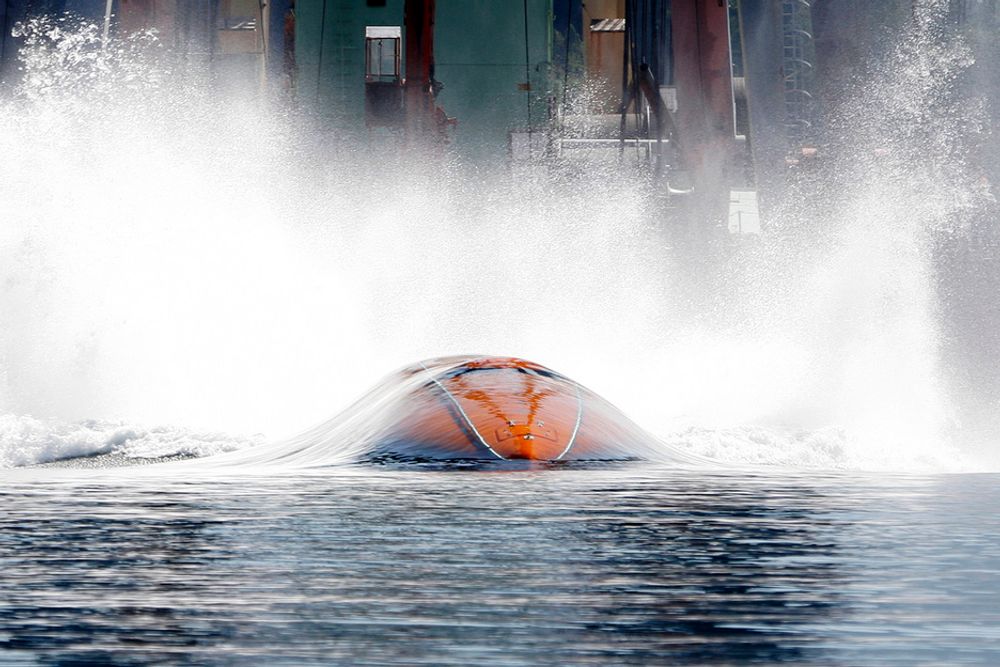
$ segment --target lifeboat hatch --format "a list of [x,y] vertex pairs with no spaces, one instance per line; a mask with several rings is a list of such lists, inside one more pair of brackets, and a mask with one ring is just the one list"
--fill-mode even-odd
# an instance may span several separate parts
[[549,440],[554,442],[557,441],[557,435],[554,428],[537,423],[531,424],[510,422],[506,425],[498,428],[496,432],[498,442],[502,442],[514,438],[531,440],[539,438]]

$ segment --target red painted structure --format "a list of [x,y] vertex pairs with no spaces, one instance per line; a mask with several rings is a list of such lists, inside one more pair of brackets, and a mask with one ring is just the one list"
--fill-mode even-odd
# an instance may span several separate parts
[[404,7],[405,39],[405,80],[404,84],[405,120],[405,129],[407,140],[411,145],[421,143],[434,143],[445,138],[447,125],[454,123],[435,102],[434,55],[434,31],[436,0],[406,0]]
[[712,217],[720,217],[726,213],[729,191],[727,174],[736,154],[728,1],[724,0],[672,0],[671,7],[674,82],[677,89],[678,107],[675,117],[682,163],[689,172],[695,190],[694,196],[703,212]]

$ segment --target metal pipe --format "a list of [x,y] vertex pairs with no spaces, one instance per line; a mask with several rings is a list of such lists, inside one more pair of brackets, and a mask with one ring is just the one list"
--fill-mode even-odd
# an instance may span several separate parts
[[106,48],[109,36],[109,32],[112,13],[113,0],[106,0],[102,39],[102,48]]
[[530,138],[532,131],[531,106],[531,68],[529,42],[528,0],[524,0],[523,5],[524,37],[525,69],[526,80],[525,84],[526,96],[527,128],[529,136],[529,153],[530,151]]
[[326,27],[327,13],[327,0],[323,0],[322,5],[320,28],[320,35],[318,51],[317,76],[317,82],[316,101],[318,106],[321,100],[322,88],[322,78],[323,56]]
[[639,68],[640,75],[639,80],[639,85],[640,89],[646,98],[657,125],[657,139],[662,135],[663,107],[662,100],[658,91],[658,84],[655,77],[650,68],[647,64],[643,63]]
[[3,0],[3,14],[1,23],[3,32],[0,36],[0,79],[1,81],[5,69],[4,65],[6,58],[6,48],[9,29],[8,27],[9,23],[8,18],[10,9],[9,6],[9,0]]
[[647,100],[655,124],[656,162],[655,170],[657,175],[662,172],[663,159],[662,142],[665,127],[669,125],[669,118],[660,95],[658,83],[651,69],[647,64],[643,63],[639,67],[639,87],[643,95]]
[[[627,124],[627,115],[628,107],[632,99],[632,83],[629,77],[630,53],[630,44],[633,16],[632,2],[626,1],[626,17],[622,64],[622,93],[620,111],[620,139],[624,140]],[[621,142],[619,153],[621,159],[624,155],[624,141]]]

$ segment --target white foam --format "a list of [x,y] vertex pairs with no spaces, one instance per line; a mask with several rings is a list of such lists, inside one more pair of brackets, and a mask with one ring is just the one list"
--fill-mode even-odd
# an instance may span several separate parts
[[672,447],[725,464],[747,465],[819,470],[919,472],[959,472],[980,471],[984,468],[977,462],[962,455],[956,448],[940,443],[931,448],[911,448],[890,439],[866,438],[835,427],[812,430],[757,426],[740,426],[728,428],[690,427],[668,435],[662,439]]
[[131,424],[100,421],[88,421],[72,423],[45,421],[33,417],[7,414],[0,416],[0,468],[11,468],[71,459],[102,454],[118,454],[128,458],[158,458],[178,455],[200,457],[237,450],[259,444],[263,439],[259,436],[247,437],[166,427],[145,428]]

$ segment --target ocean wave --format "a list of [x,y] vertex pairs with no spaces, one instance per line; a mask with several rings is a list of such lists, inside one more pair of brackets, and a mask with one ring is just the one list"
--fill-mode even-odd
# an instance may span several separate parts
[[[691,426],[659,437],[666,449],[722,465],[821,470],[923,472],[960,472],[980,469],[953,447],[922,451],[912,451],[902,458],[899,447],[887,441],[881,443],[865,439],[842,428],[831,427],[812,430],[756,426],[740,426],[723,428]],[[316,428],[291,441],[270,442],[261,434],[246,436],[174,426],[145,427],[127,423],[98,420],[71,422],[48,421],[25,415],[0,414],[0,468],[16,468],[112,454],[121,460],[139,463],[157,459],[202,458],[260,447],[247,454],[251,461],[283,453],[288,446],[302,440],[315,440]],[[359,433],[336,420],[338,428],[329,429],[324,440],[336,455],[327,452],[325,465],[351,463]],[[211,463],[225,467],[243,460],[242,454],[237,460],[226,456]]]
[[838,427],[811,429],[752,426],[737,426],[724,428],[689,427],[661,438],[668,445],[695,455],[724,464],[831,470],[916,472],[958,472],[979,469],[976,465],[961,454],[957,448],[936,442],[934,447],[905,447],[888,436],[875,437],[857,433]]
[[154,459],[170,457],[203,457],[246,448],[263,442],[263,436],[236,436],[224,433],[165,426],[145,427],[119,422],[92,420],[68,423],[48,421],[25,415],[0,414],[0,468],[14,468],[107,454],[113,454],[130,459]]

